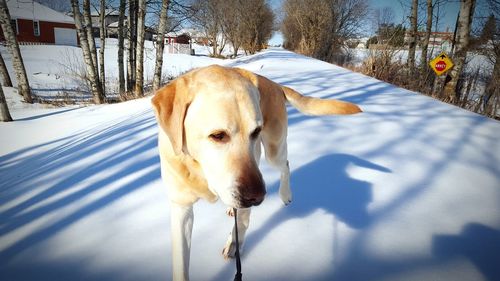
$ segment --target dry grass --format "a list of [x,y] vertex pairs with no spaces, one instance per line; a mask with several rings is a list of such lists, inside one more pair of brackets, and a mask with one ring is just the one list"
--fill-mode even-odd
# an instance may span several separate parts
[[495,119],[500,119],[500,89],[500,82],[495,82],[496,86],[487,95],[486,85],[489,80],[492,79],[491,74],[478,67],[463,73],[460,78],[457,93],[452,101],[447,99],[442,95],[443,84],[446,83],[446,77],[437,78],[433,71],[427,66],[422,67],[413,71],[409,69],[405,61],[400,60],[399,50],[388,48],[380,48],[376,50],[371,50],[367,59],[359,66],[347,66],[349,69],[395,85],[403,88],[421,93],[443,101],[486,116]]

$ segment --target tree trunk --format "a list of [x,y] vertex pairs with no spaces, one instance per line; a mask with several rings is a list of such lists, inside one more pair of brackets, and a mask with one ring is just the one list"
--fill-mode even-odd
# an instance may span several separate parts
[[102,90],[102,94],[106,97],[105,82],[105,64],[104,60],[105,42],[105,37],[106,39],[105,32],[106,32],[105,27],[105,15],[106,11],[105,6],[105,0],[101,0],[100,3],[100,13],[99,17],[100,31],[100,40],[101,42],[99,52],[99,73]]
[[163,0],[162,7],[161,7],[159,23],[156,41],[156,58],[154,75],[153,82],[153,93],[160,88],[162,72],[163,59],[164,45],[164,37],[167,25],[167,16],[169,4],[169,0]]
[[123,60],[124,52],[124,31],[123,33],[124,26],[125,12],[126,0],[120,0],[119,12],[118,31],[118,69],[119,91],[119,95],[121,100],[125,100],[124,93],[125,95],[125,85],[124,64],[124,58]]
[[421,62],[421,66],[422,70],[426,70],[428,66],[427,65],[428,47],[431,33],[432,29],[432,25],[433,9],[432,0],[427,0],[427,14],[426,31],[422,46]]
[[90,9],[90,0],[83,0],[83,15],[85,26],[85,30],[86,32],[88,45],[90,50],[95,73],[97,74],[99,73],[98,68],[97,54],[94,37],[93,34],[93,28]]
[[137,37],[136,60],[136,71],[135,96],[137,97],[141,97],[145,94],[143,92],[144,90],[143,72],[144,68],[143,66],[144,58],[144,52],[145,20],[146,0],[139,0],[138,3],[137,29]]
[[9,87],[13,87],[12,82],[4,61],[3,57],[0,54],[0,72],[2,76],[2,82],[3,86]]
[[499,102],[500,94],[500,85],[499,81],[500,73],[500,58],[498,50],[496,53],[496,60],[492,74],[492,75],[486,86],[484,98],[483,96],[482,100],[483,108],[483,112],[486,116],[495,117],[497,113],[494,105]]
[[457,88],[459,78],[462,72],[464,65],[469,42],[469,38],[475,5],[475,0],[461,0],[457,30],[457,37],[455,47],[455,52],[453,58],[454,66],[450,72],[451,80],[445,85],[444,89],[445,99],[452,103],[459,100],[459,92]]
[[12,27],[10,22],[11,20],[8,8],[5,0],[0,0],[0,24],[2,28],[4,35],[6,41],[10,51],[12,58],[12,62],[14,70],[16,74],[17,82],[18,93],[24,97],[25,102],[29,103],[33,103],[27,75],[17,40],[15,32]]
[[82,14],[81,16],[78,0],[71,0],[75,23],[76,28],[80,39],[80,43],[83,54],[86,67],[86,73],[90,84],[93,97],[95,103],[100,104],[104,102],[104,96],[102,93],[102,89],[100,86],[98,77],[92,60],[90,48],[87,39],[87,34],[84,26],[82,20]]
[[10,114],[5,97],[3,90],[3,88],[0,84],[0,121],[2,122],[6,122],[13,121],[13,120]]
[[214,58],[217,54],[218,46],[218,42],[217,33],[218,31],[214,32],[212,32],[211,35],[213,43],[212,46],[212,56],[214,56]]
[[234,46],[236,45],[233,45],[233,58],[236,58],[238,54],[239,47],[238,45]]
[[135,55],[136,57],[137,35],[137,26],[136,22],[137,10],[136,0],[129,0],[129,7],[128,30],[128,48],[127,71],[127,91],[133,92],[135,85],[135,78],[136,60]]
[[415,56],[417,41],[417,26],[418,4],[418,0],[412,0],[412,4],[410,22],[411,26],[410,27],[410,36],[409,47],[408,58],[407,62],[410,69],[410,72],[413,73],[415,68]]
[[221,41],[219,45],[217,53],[217,57],[222,57],[222,53],[224,49],[226,44],[226,40],[225,36],[221,35]]

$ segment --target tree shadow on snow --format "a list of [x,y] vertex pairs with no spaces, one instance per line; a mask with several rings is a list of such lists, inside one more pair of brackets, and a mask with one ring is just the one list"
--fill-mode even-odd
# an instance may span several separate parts
[[39,115],[22,118],[16,119],[16,121],[26,121],[39,119],[59,114],[77,110],[78,110],[84,107],[73,107],[75,108],[64,109],[62,110],[52,111],[48,113],[40,114]]
[[[372,200],[372,183],[351,177],[348,172],[348,168],[352,165],[389,174],[392,171],[387,168],[354,156],[346,154],[331,154],[322,157],[296,170],[291,172],[291,185],[293,200],[290,206],[281,208],[275,213],[258,229],[250,228],[245,244],[244,255],[248,255],[273,229],[289,220],[306,217],[318,210],[323,210],[335,217],[332,224],[339,220],[352,228],[361,229],[369,227],[372,219],[367,209],[368,205]],[[227,276],[233,268],[232,264],[211,280],[215,281]],[[268,189],[276,192],[278,183]]]
[[433,239],[432,248],[433,254],[438,258],[445,261],[450,260],[462,256],[468,258],[484,275],[489,280],[499,280],[500,276],[500,268],[498,264],[500,260],[500,231],[478,223],[470,223],[465,226],[460,234],[454,235],[435,235]]
[[[45,280],[48,272],[52,272],[49,276],[57,276],[57,279],[74,279],[74,272],[81,270],[80,278],[85,279],[94,279],[93,273],[85,271],[85,263],[80,263],[80,268],[73,268],[72,272],[64,270],[65,264],[60,264],[61,270],[53,272],[49,269],[54,264],[33,262],[44,258],[45,254],[38,246],[87,216],[97,213],[110,204],[160,178],[159,158],[156,154],[156,134],[154,128],[156,123],[151,112],[147,111],[110,125],[88,130],[72,136],[23,149],[0,157],[0,171],[2,178],[0,185],[0,204],[16,200],[15,204],[3,209],[0,213],[0,236],[10,235],[25,228],[29,225],[49,216],[56,216],[22,235],[16,235],[11,244],[5,247],[0,253],[0,275],[7,276],[9,280]],[[18,260],[18,254],[27,252],[33,260]],[[127,180],[123,179],[133,174],[137,175]],[[105,279],[112,280],[113,272]],[[123,147],[123,143],[128,143],[128,147]]]
[[[363,160],[351,155],[335,154],[320,158],[292,172],[291,181],[293,200],[290,206],[278,209],[259,227],[254,227],[255,221],[251,222],[242,258],[258,248],[260,243],[272,235],[272,230],[290,219],[306,217],[319,209],[331,214],[334,232],[336,219],[354,230],[351,238],[347,241],[341,258],[332,261],[332,267],[313,274],[308,280],[372,280],[401,279],[405,274],[434,269],[457,258],[469,259],[487,279],[497,280],[500,275],[497,268],[491,264],[499,260],[500,234],[498,230],[463,219],[463,232],[455,235],[443,235],[429,234],[429,241],[433,242],[432,249],[426,249],[427,245],[418,245],[425,254],[419,255],[406,255],[399,253],[405,246],[396,244],[389,257],[375,253],[368,248],[373,237],[373,229],[388,221],[407,207],[408,202],[419,200],[442,180],[451,164],[459,163],[476,171],[480,169],[490,176],[498,178],[500,173],[497,156],[490,151],[498,142],[497,138],[486,131],[492,125],[487,118],[456,109],[431,99],[358,74],[349,74],[334,68],[314,71],[292,72],[269,76],[274,81],[293,88],[309,96],[339,99],[359,104],[365,113],[354,118],[364,118],[372,126],[366,126],[363,137],[349,140],[355,145],[382,133],[378,130],[384,126],[393,126],[397,131],[361,155],[365,159],[376,159],[382,156],[390,161],[390,166],[370,169],[384,172],[409,163],[423,167],[425,172],[418,180],[399,184],[400,190],[385,204],[369,212],[367,207],[372,199],[372,183],[353,178],[348,173],[351,165],[362,166]],[[289,128],[311,118],[300,114],[294,108],[288,107]],[[229,264],[211,280],[223,280],[234,274],[234,264]],[[297,276],[289,276],[278,267],[273,280],[297,280]],[[420,153],[411,151],[411,143],[428,148],[434,153]],[[413,234],[410,230],[401,229],[390,234],[408,236],[410,240]],[[335,122],[321,121],[321,125],[334,130]],[[333,254],[338,253],[335,249],[336,234],[332,232]],[[269,190],[276,191],[278,184],[274,184]],[[255,57],[250,62],[259,63]],[[418,225],[417,221],[408,223]],[[461,126],[450,126],[456,123]]]

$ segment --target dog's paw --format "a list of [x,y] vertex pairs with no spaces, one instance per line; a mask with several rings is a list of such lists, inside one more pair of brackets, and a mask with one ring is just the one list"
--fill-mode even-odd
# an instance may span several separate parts
[[225,260],[227,260],[231,259],[235,257],[236,249],[236,245],[235,243],[231,241],[227,241],[226,245],[225,246],[222,251],[222,255]]
[[282,188],[280,187],[279,191],[279,195],[282,201],[285,205],[285,206],[289,205],[292,201],[292,194],[289,187],[287,188]]
[[230,207],[229,206],[226,210],[226,214],[231,217],[234,217],[234,209]]

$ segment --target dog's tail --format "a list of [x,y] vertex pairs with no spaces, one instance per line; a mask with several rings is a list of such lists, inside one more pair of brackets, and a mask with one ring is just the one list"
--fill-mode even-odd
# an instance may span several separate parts
[[304,96],[292,89],[284,86],[282,86],[286,99],[297,109],[304,114],[309,115],[335,115],[333,114],[342,115],[353,114],[358,113],[363,111],[356,105],[348,102],[330,99],[323,99]]

